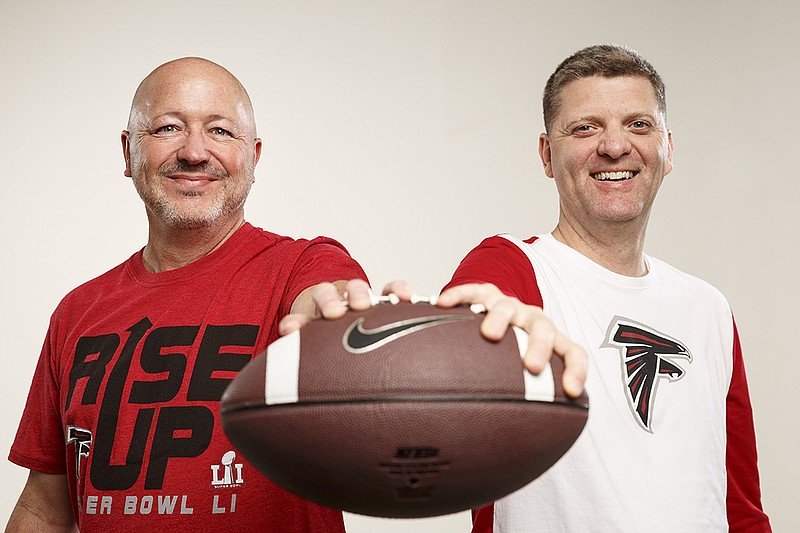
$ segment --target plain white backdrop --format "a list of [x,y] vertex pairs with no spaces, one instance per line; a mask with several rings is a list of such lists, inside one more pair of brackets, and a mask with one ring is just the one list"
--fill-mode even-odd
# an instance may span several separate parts
[[[144,209],[124,172],[119,138],[135,87],[155,66],[178,56],[197,55],[219,62],[240,78],[251,94],[264,147],[246,217],[256,225],[293,236],[330,235],[344,243],[379,287],[393,278],[408,278],[421,293],[438,292],[465,253],[485,236],[506,231],[525,237],[553,229],[558,206],[553,183],[544,176],[535,150],[542,127],[540,96],[547,77],[563,58],[585,45],[610,42],[630,45],[652,61],[667,83],[668,121],[676,143],[675,168],[665,182],[652,217],[647,252],[711,282],[729,296],[742,336],[757,428],[764,504],[776,531],[800,531],[797,512],[800,436],[796,386],[800,365],[797,352],[798,250],[800,239],[798,148],[800,61],[800,9],[793,1],[597,1],[423,0],[258,1],[18,2],[0,0],[0,129],[2,285],[0,312],[3,406],[0,412],[0,522],[5,523],[28,473],[4,459],[12,442],[50,314],[69,289],[123,261],[146,242]],[[346,517],[350,532],[455,532],[469,529],[466,512],[446,517],[413,521]]]

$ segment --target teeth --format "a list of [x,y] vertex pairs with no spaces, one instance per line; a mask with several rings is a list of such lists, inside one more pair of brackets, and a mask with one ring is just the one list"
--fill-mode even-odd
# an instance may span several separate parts
[[615,180],[623,180],[630,179],[636,174],[632,171],[621,171],[617,172],[601,172],[591,175],[594,179],[602,181]]

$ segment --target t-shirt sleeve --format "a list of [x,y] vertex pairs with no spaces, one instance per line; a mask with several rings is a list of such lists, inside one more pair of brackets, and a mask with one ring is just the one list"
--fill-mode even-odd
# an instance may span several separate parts
[[294,301],[303,290],[319,283],[355,279],[361,279],[368,282],[368,278],[359,264],[352,258],[344,247],[335,240],[323,237],[319,237],[307,242],[294,264],[281,305],[280,316],[288,314]]
[[531,305],[542,306],[542,299],[536,280],[535,272],[526,254],[516,245],[507,239],[500,236],[493,236],[485,239],[462,260],[449,282],[443,290],[456,286],[471,283],[491,283],[498,287],[504,294],[515,297],[524,303]]
[[[519,247],[507,239],[499,236],[493,236],[485,239],[476,247],[468,253],[458,266],[450,281],[443,290],[468,283],[491,283],[498,287],[504,294],[514,297],[527,304],[542,306],[542,298],[536,280],[535,273],[529,259]],[[490,504],[486,506],[472,511],[472,533],[491,533],[493,529],[494,505]]]
[[728,483],[727,510],[730,533],[764,533],[772,531],[768,518],[762,507],[759,476],[757,462],[757,452],[752,410],[739,337],[734,321],[733,368],[731,381],[726,401],[727,437],[726,463]]
[[58,310],[54,314],[39,358],[20,423],[8,457],[11,462],[29,469],[51,474],[66,474],[65,457],[65,444],[61,418],[60,399],[60,390],[58,386],[55,342]]

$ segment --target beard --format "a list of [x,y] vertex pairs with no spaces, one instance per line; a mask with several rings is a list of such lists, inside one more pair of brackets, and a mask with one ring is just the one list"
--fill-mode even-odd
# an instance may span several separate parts
[[[160,168],[153,179],[148,179],[139,167],[135,173],[134,185],[145,206],[169,226],[178,229],[196,229],[207,227],[240,209],[244,204],[253,183],[253,166],[246,167],[241,175],[232,177],[227,173],[207,164],[193,166],[180,162],[173,165],[166,165]],[[221,185],[221,189],[213,193],[205,191],[181,191],[178,197],[167,192],[161,183],[168,175],[179,172],[200,173],[216,177]]]

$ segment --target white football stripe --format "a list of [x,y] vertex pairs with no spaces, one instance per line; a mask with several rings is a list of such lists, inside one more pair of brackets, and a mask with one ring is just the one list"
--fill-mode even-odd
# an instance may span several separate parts
[[[549,362],[539,375],[534,375],[526,370],[524,372],[525,399],[529,401],[544,401],[553,402],[555,395],[553,373]],[[513,330],[516,336],[520,354],[522,358],[527,350],[528,342],[528,334],[523,330],[514,325]]]
[[267,405],[297,403],[298,399],[298,387],[300,356],[300,331],[297,330],[278,339],[267,348],[266,358],[265,400]]

